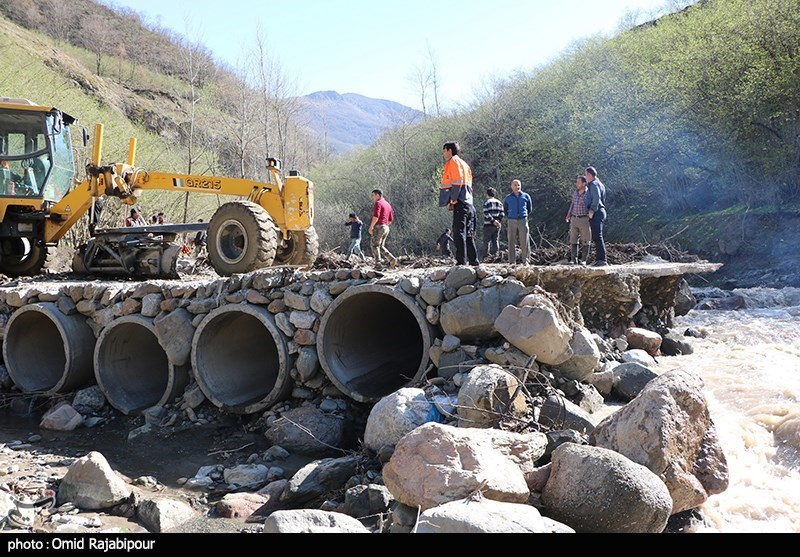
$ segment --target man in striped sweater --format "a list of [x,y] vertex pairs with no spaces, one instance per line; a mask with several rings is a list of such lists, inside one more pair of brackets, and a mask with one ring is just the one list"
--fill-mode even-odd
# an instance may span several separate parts
[[499,233],[504,215],[504,211],[502,202],[496,198],[496,189],[491,187],[487,189],[487,198],[483,205],[483,257],[490,255],[496,255],[499,251]]

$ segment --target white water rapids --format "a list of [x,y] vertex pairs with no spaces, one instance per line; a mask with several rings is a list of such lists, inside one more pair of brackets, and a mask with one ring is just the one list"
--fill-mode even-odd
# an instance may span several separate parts
[[[759,289],[733,291],[746,299],[746,309],[705,311],[693,310],[687,315],[676,319],[674,329],[682,334],[688,327],[703,329],[708,333],[705,339],[690,338],[694,348],[694,354],[659,358],[656,371],[660,374],[678,367],[696,371],[703,378],[708,406],[729,466],[729,488],[724,492],[710,497],[700,510],[705,518],[704,523],[693,528],[692,532],[749,533],[800,533],[800,449],[775,439],[773,432],[780,424],[800,415],[800,288]],[[799,446],[800,433],[795,429],[793,440]]]

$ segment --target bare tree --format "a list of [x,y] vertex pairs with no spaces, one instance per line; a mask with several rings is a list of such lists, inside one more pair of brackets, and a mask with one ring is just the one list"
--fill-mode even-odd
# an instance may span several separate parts
[[[196,128],[197,104],[202,100],[200,87],[201,79],[208,70],[207,65],[212,61],[205,55],[201,42],[203,33],[192,26],[188,15],[185,19],[186,36],[182,38],[180,51],[183,70],[183,76],[189,88],[188,95],[188,120],[187,146],[188,150],[187,159],[187,174],[192,174],[194,162],[202,156],[202,148],[198,149],[196,143]],[[189,194],[186,192],[184,201],[183,222],[187,222]],[[189,38],[190,34],[195,37],[194,41]]]
[[259,100],[260,104],[259,111],[261,126],[262,137],[264,144],[264,153],[266,157],[270,154],[271,144],[270,132],[272,120],[272,113],[269,109],[273,95],[270,86],[272,79],[271,77],[274,70],[273,65],[273,60],[269,52],[266,38],[260,26],[259,26],[256,33],[255,42],[255,61],[256,81],[259,94]]
[[248,175],[248,166],[252,144],[257,138],[255,132],[255,123],[252,118],[257,102],[256,93],[245,84],[250,83],[252,76],[252,57],[244,52],[238,62],[235,74],[229,74],[219,79],[219,85],[220,105],[226,106],[222,113],[222,123],[225,132],[224,136],[227,140],[222,150],[231,153],[235,160],[239,177],[244,178]]
[[256,80],[260,98],[260,110],[265,151],[268,154],[273,153],[287,164],[291,164],[297,158],[297,154],[293,149],[290,153],[289,147],[292,133],[295,128],[295,122],[301,107],[299,99],[295,96],[296,92],[295,83],[283,71],[279,62],[270,54],[266,39],[260,27],[256,32],[255,49]]
[[96,14],[88,17],[82,24],[82,28],[81,32],[92,38],[88,43],[88,49],[95,54],[96,68],[96,75],[101,76],[102,60],[105,54],[112,50],[115,44],[114,30],[109,27],[110,24],[108,20],[100,15]]
[[435,53],[429,41],[427,44],[427,49],[430,79],[433,94],[435,113],[436,117],[441,116],[439,92],[440,88],[438,68],[438,61]]
[[482,81],[480,89],[476,90],[477,107],[466,115],[472,122],[474,129],[481,131],[474,140],[476,145],[487,151],[488,157],[491,162],[496,187],[501,188],[501,155],[508,146],[516,128],[513,121],[517,105],[509,88],[510,81],[495,77]]
[[66,42],[70,37],[70,32],[74,27],[76,19],[75,7],[74,3],[55,0],[47,0],[42,6],[46,15],[43,22],[47,33],[60,43]]
[[432,78],[429,67],[425,64],[416,64],[413,68],[409,79],[416,89],[419,96],[422,111],[426,119],[429,115],[427,105],[428,91],[432,83]]
[[[410,74],[409,79],[420,98],[421,108],[425,117],[434,116],[441,116],[439,95],[440,87],[437,57],[433,49],[428,41],[424,60],[413,67]],[[432,110],[429,111],[428,106],[431,96],[433,103]]]

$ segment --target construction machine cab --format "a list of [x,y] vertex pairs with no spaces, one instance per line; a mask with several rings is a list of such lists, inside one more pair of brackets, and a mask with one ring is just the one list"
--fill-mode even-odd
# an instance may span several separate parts
[[[0,102],[0,197],[41,199],[53,203],[62,199],[72,187],[75,169],[70,137],[69,125],[76,120],[55,108],[38,106],[24,99],[12,99],[2,98]],[[5,207],[12,205],[13,201],[3,199]]]

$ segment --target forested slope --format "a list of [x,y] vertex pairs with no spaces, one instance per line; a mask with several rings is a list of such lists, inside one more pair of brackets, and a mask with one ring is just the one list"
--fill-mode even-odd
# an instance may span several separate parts
[[507,193],[511,179],[519,178],[535,199],[534,236],[543,241],[565,237],[564,214],[576,173],[593,164],[608,188],[609,219],[608,239],[613,242],[656,242],[666,239],[715,260],[723,260],[742,274],[743,265],[777,268],[772,280],[785,273],[777,267],[800,264],[796,239],[800,199],[800,96],[800,4],[795,0],[706,0],[608,39],[597,37],[577,43],[548,65],[498,82],[471,107],[415,125],[402,127],[383,137],[373,149],[334,161],[314,174],[320,187],[321,228],[330,221],[331,231],[322,237],[335,238],[337,218],[353,209],[364,215],[369,211],[369,190],[380,185],[396,208],[398,222],[393,237],[395,250],[431,250],[436,237],[448,223],[449,213],[436,207],[435,191],[442,164],[441,147],[446,140],[458,140],[474,171],[478,204],[489,185]]
[[[298,105],[286,86],[287,78],[266,41],[256,36],[246,57],[248,71],[227,67],[214,59],[197,37],[192,41],[165,29],[145,22],[132,10],[112,8],[93,0],[0,0],[0,96],[29,99],[38,104],[56,106],[75,117],[92,133],[97,122],[105,125],[103,162],[125,161],[130,136],[138,139],[136,164],[149,170],[244,177],[266,180],[266,156],[281,157],[286,167],[306,170],[319,159],[323,150],[297,117]],[[171,192],[147,192],[139,202],[146,215],[162,209],[171,222],[193,222],[197,217],[208,217],[224,199],[211,195],[186,196]],[[121,224],[123,207],[110,203],[103,215],[104,224]],[[88,150],[76,141],[80,134],[73,135],[79,165],[88,158]],[[85,226],[75,227],[66,242],[75,242],[74,234],[85,233]]]

